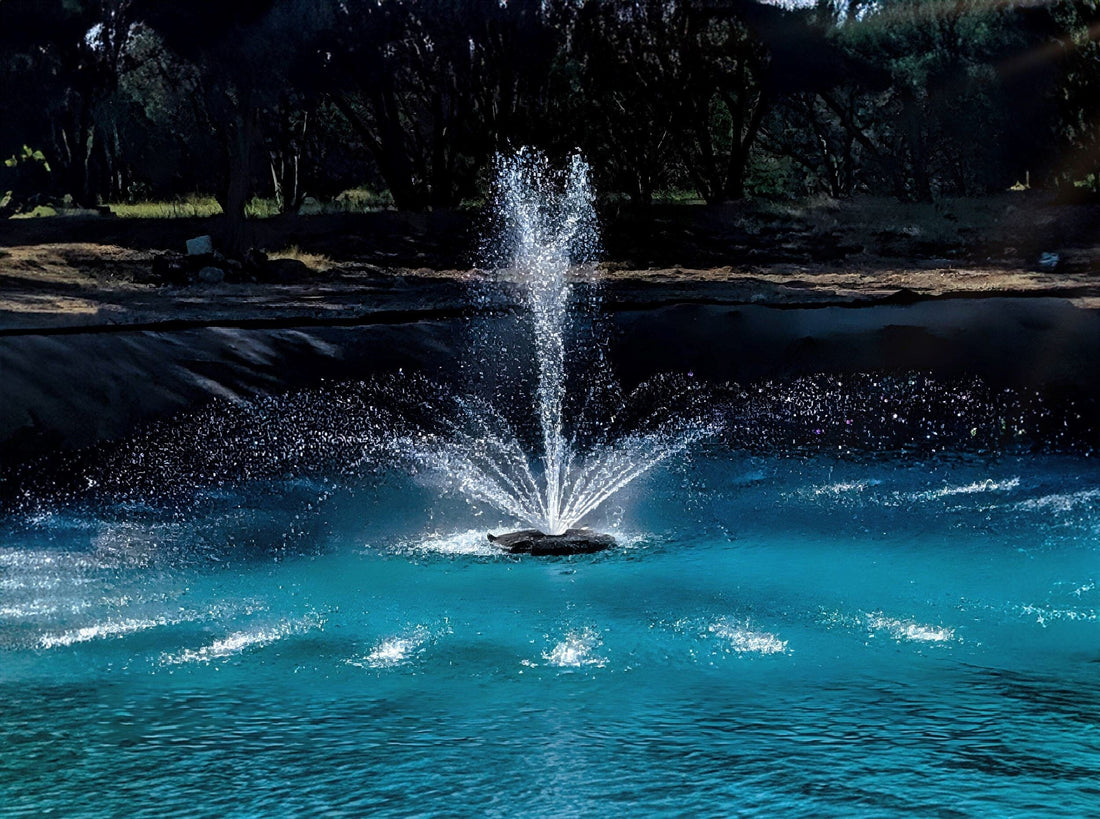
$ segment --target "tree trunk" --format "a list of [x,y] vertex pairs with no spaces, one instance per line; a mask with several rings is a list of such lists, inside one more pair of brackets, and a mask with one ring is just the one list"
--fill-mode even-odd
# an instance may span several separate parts
[[376,117],[384,123],[377,128],[372,128],[341,94],[334,94],[331,99],[353,128],[364,140],[378,164],[379,171],[398,209],[403,210],[421,211],[426,209],[428,202],[422,187],[418,187],[413,179],[411,163],[404,154],[402,132],[385,112],[386,104],[380,93],[375,99]]
[[[735,133],[731,148],[731,152],[723,194],[725,199],[734,200],[744,198],[747,164],[751,148],[759,132],[768,101],[761,90],[744,132]],[[740,112],[735,120],[739,125],[742,120]]]
[[931,185],[926,165],[927,161],[921,125],[921,116],[915,96],[910,90],[903,95],[903,115],[905,123],[905,137],[911,164],[910,173],[913,184],[913,195],[916,200],[924,202],[932,201]]
[[446,157],[446,141],[447,137],[442,95],[437,89],[432,95],[431,110],[432,121],[430,171],[431,184],[429,193],[430,203],[433,208],[445,207],[451,204],[452,182]]
[[82,188],[81,195],[77,204],[82,207],[95,207],[98,203],[98,197],[96,193],[94,166],[94,154],[97,144],[95,137],[96,129],[94,124],[85,125],[84,139],[84,148],[82,166]]
[[699,156],[694,158],[686,156],[687,163],[698,186],[700,195],[711,205],[720,201],[722,196],[722,184],[721,173],[718,169],[710,131],[708,100],[703,100],[701,106],[699,101],[695,101],[691,108],[692,130],[696,139]]
[[222,239],[222,250],[228,255],[241,258],[251,246],[245,211],[252,192],[251,183],[252,151],[255,133],[255,114],[245,97],[237,113],[236,120],[228,130],[226,145],[228,165],[224,191],[218,198],[224,212],[224,231]]

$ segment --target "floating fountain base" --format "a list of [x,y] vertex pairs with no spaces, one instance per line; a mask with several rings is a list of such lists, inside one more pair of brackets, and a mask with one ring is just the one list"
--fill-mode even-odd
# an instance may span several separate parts
[[535,556],[564,556],[576,554],[588,554],[611,548],[617,545],[612,536],[595,532],[586,528],[568,529],[562,535],[548,535],[536,530],[524,530],[497,535],[487,534],[488,539],[510,554],[529,554]]

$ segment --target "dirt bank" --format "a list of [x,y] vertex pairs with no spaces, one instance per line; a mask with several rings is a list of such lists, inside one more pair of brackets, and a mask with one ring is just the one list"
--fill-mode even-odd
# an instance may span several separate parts
[[[791,203],[750,202],[720,207],[656,206],[642,213],[610,213],[605,216],[603,266],[610,304],[677,299],[719,303],[803,305],[1003,295],[1068,297],[1088,306],[1100,298],[1100,205],[1061,205],[1040,194],[1025,192],[981,199],[905,205],[885,198]],[[473,276],[486,219],[478,213],[409,214],[384,212],[303,217],[285,216],[249,223],[256,246],[291,259],[278,275],[253,283],[245,273],[216,284],[182,283],[164,275],[165,261],[180,256],[189,237],[210,233],[217,248],[220,219],[42,218],[0,222],[0,332],[94,326],[348,320],[365,319],[375,312],[427,308],[451,309],[465,300],[462,283]]]
[[[108,245],[65,243],[6,248],[0,261],[0,333],[46,332],[76,328],[220,326],[370,321],[386,314],[425,311],[459,311],[468,302],[467,283],[481,275],[468,269],[380,268],[349,262],[288,282],[157,285],[143,280],[155,253]],[[607,307],[681,302],[788,306],[859,305],[992,296],[1069,298],[1082,307],[1100,305],[1100,276],[1014,268],[949,265],[831,265],[779,263],[746,267],[628,269],[611,265],[604,270]]]

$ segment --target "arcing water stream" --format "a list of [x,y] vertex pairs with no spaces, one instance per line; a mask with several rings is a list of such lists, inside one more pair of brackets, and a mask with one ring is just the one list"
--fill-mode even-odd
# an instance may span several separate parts
[[[574,281],[593,278],[593,264],[599,245],[588,166],[579,155],[572,156],[564,173],[555,171],[542,154],[525,149],[498,162],[496,213],[500,232],[491,248],[497,266],[493,277],[498,284],[515,286],[538,371],[533,407],[540,431],[541,454],[532,458],[503,415],[488,399],[465,397],[458,399],[454,423],[441,435],[416,438],[410,453],[473,501],[485,503],[546,534],[559,535],[576,526],[612,496],[657,465],[717,429],[698,415],[679,416],[665,405],[652,408],[643,426],[585,449],[578,445],[565,413],[570,357],[567,341],[577,306]],[[588,309],[598,308],[598,298],[585,299]],[[500,361],[485,361],[483,366],[498,366]]]

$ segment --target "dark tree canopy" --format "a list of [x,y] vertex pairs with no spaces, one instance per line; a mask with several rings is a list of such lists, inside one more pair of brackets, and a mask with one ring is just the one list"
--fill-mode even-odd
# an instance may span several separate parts
[[168,197],[202,191],[216,196],[228,218],[232,243],[246,244],[244,210],[254,196],[269,197],[285,210],[353,188],[367,188],[408,210],[449,208],[484,197],[487,169],[495,152],[526,143],[560,154],[579,146],[590,158],[604,193],[642,206],[664,191],[685,191],[713,203],[750,195],[791,196],[869,192],[914,199],[989,193],[1019,182],[1071,191],[1085,184],[1100,192],[1100,0],[1059,0],[1045,4],[965,0],[826,0],[794,9],[753,0],[258,0],[170,3],[157,0],[1,0],[0,19],[0,209],[5,213],[61,196],[86,206],[144,196]]

